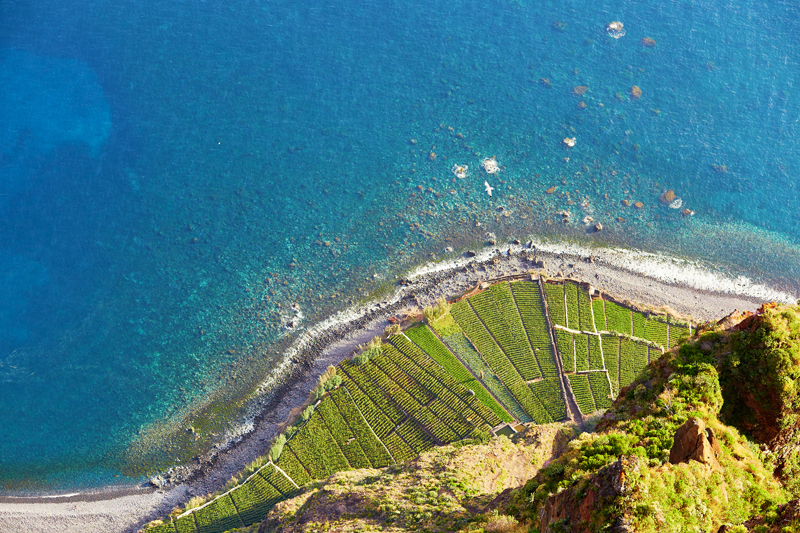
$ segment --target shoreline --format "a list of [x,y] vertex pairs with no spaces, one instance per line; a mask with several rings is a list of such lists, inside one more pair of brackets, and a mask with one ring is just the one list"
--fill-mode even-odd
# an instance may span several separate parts
[[[756,310],[771,294],[784,301],[796,301],[792,295],[753,283],[745,278],[725,276],[706,270],[696,263],[656,254],[610,248],[592,248],[566,243],[533,242],[531,247],[521,244],[502,246],[504,253],[494,246],[437,263],[426,263],[409,272],[392,293],[380,300],[346,309],[312,326],[301,334],[286,351],[278,367],[289,371],[274,373],[261,384],[265,386],[282,374],[285,382],[271,392],[254,418],[252,430],[219,451],[213,450],[189,473],[163,489],[140,485],[120,486],[62,495],[0,496],[0,530],[22,530],[31,532],[80,531],[137,531],[150,521],[161,518],[193,496],[211,493],[223,487],[229,479],[257,457],[267,452],[270,442],[282,424],[290,421],[324,370],[350,356],[357,346],[380,334],[389,323],[386,319],[404,310],[421,309],[435,302],[438,297],[452,298],[474,288],[482,282],[513,275],[524,275],[529,271],[543,271],[550,277],[563,277],[584,281],[618,299],[656,307],[668,306],[676,312],[699,321],[718,319],[734,311]],[[744,294],[710,290],[709,286],[739,288]],[[649,276],[641,271],[646,268],[653,270]]]

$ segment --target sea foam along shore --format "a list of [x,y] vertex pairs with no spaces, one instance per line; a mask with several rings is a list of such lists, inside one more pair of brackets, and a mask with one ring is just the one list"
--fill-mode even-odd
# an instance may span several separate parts
[[[163,516],[195,494],[204,494],[218,489],[234,474],[267,449],[278,429],[305,400],[318,375],[330,364],[334,364],[351,355],[356,347],[381,331],[387,325],[386,318],[406,308],[419,308],[430,304],[440,296],[452,297],[472,288],[481,282],[536,269],[553,278],[560,272],[566,277],[586,281],[615,297],[658,307],[664,305],[702,321],[718,318],[735,310],[754,310],[764,300],[797,301],[793,294],[717,271],[714,267],[663,255],[620,249],[596,248],[536,239],[528,245],[504,245],[503,253],[494,247],[481,250],[474,257],[460,256],[454,259],[424,264],[405,274],[407,283],[399,286],[385,299],[345,310],[309,328],[286,351],[281,364],[284,372],[291,372],[294,361],[305,360],[308,366],[282,386],[280,397],[266,404],[265,409],[254,421],[253,430],[214,457],[201,472],[184,483],[165,491],[134,489],[135,495],[97,492],[61,498],[26,500],[3,498],[0,502],[0,531],[59,532],[136,531],[148,521]],[[265,389],[279,381],[272,377],[261,385]]]

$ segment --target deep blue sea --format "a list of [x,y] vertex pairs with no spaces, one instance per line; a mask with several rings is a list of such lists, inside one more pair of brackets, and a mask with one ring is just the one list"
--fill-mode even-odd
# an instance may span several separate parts
[[[729,271],[797,293],[800,286],[800,149],[800,8],[795,2],[502,0],[294,1],[0,0],[0,491],[10,493],[66,490],[138,482],[207,448],[224,430],[220,420],[235,415],[235,401],[266,376],[291,337],[284,324],[302,315],[300,329],[380,289],[414,264],[480,243],[488,230],[505,239],[530,235],[630,247],[708,260]],[[683,202],[677,210],[658,202],[667,189]],[[489,175],[480,162],[493,156],[501,171]],[[626,35],[610,36],[607,25],[621,21]],[[463,180],[453,174],[455,164],[469,167]],[[197,424],[197,442],[184,428]],[[495,188],[491,198],[484,191],[484,179]]]

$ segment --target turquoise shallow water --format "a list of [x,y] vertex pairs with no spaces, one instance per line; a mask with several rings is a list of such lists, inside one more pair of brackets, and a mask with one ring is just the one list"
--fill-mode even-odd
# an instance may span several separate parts
[[[306,325],[380,287],[395,274],[433,255],[481,241],[487,230],[506,237],[541,234],[712,259],[725,268],[797,293],[799,128],[800,114],[797,92],[800,11],[793,3],[631,2],[434,1],[307,4],[283,1],[192,4],[177,1],[61,2],[0,4],[0,406],[0,486],[5,492],[62,490],[136,481],[209,443],[167,437],[189,412],[215,398],[235,398],[270,371],[297,303]],[[659,204],[658,195],[672,188],[693,216]],[[502,170],[491,176],[480,169],[482,159],[495,156]],[[627,35],[611,39],[605,25],[621,20]],[[595,235],[581,220],[588,216],[606,228]],[[458,180],[450,170],[456,164],[469,166],[467,178]],[[484,193],[484,179],[496,188],[491,198]],[[570,210],[570,224],[561,223],[560,210]]]

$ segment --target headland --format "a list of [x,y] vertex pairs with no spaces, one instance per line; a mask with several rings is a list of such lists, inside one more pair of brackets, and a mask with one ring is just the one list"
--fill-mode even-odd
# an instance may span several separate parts
[[136,531],[149,521],[160,518],[193,496],[212,493],[223,487],[230,478],[269,450],[271,439],[285,428],[303,407],[318,378],[329,365],[334,365],[351,356],[358,347],[384,331],[389,317],[417,314],[441,297],[451,299],[492,280],[530,277],[532,271],[553,278],[567,278],[585,282],[619,300],[690,317],[696,321],[717,320],[734,311],[754,311],[766,300],[793,302],[796,298],[786,290],[771,289],[740,276],[729,276],[709,266],[665,256],[606,248],[591,249],[570,245],[529,241],[490,246],[476,252],[468,251],[448,261],[423,265],[399,279],[393,292],[380,300],[349,308],[304,332],[286,352],[282,366],[286,377],[262,405],[262,410],[253,418],[252,430],[226,447],[215,450],[198,460],[194,468],[173,470],[161,487],[143,486],[38,498],[5,498],[0,501],[0,530],[50,531]]

